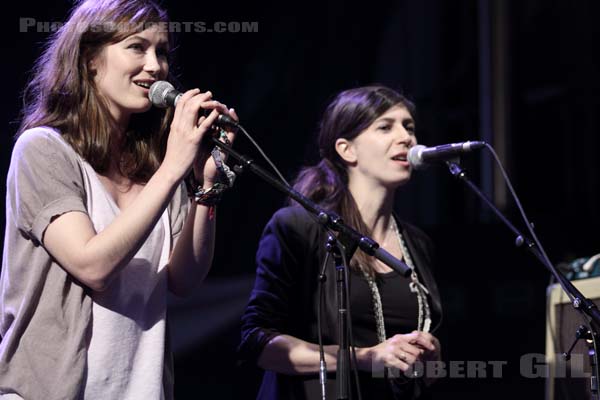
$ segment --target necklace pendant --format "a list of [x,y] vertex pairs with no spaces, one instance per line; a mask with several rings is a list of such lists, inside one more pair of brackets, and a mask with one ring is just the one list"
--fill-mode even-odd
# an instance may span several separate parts
[[428,290],[421,282],[417,282],[417,283],[420,288],[425,294],[429,295],[429,291]]
[[412,293],[418,293],[418,289],[416,284],[414,281],[409,283],[409,288]]

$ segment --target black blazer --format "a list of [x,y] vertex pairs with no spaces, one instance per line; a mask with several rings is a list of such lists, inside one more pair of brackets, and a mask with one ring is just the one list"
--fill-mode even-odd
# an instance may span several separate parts
[[[327,232],[299,205],[279,209],[267,224],[260,242],[256,258],[257,267],[255,284],[248,305],[242,318],[242,340],[238,350],[242,361],[256,362],[266,344],[274,337],[281,334],[287,334],[312,343],[318,343],[316,314],[318,303],[317,286],[319,273],[326,255],[325,247]],[[431,272],[432,260],[432,243],[422,231],[411,225],[397,220],[400,229],[421,279],[430,292],[434,327],[441,314],[439,293]],[[258,399],[301,399],[320,398],[318,375],[302,376],[289,376],[266,370]],[[324,286],[325,296],[322,326],[324,344],[337,344],[338,335],[335,278],[333,261],[327,267],[327,279]],[[376,332],[373,336],[369,338],[354,338],[356,347],[377,345]],[[361,374],[362,393],[369,387],[369,380],[379,381],[388,390],[389,386],[384,379],[371,379],[368,374]],[[328,381],[329,398],[335,398],[335,373]],[[413,398],[414,391],[412,387],[402,398]],[[387,332],[388,336],[401,332]],[[374,393],[368,391],[370,399]]]

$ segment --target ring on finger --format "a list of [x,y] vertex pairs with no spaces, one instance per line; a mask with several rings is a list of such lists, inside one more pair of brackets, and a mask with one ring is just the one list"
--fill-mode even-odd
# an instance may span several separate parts
[[401,352],[399,356],[402,361],[406,361],[407,355],[405,352]]
[[225,144],[229,145],[231,144],[228,138],[226,131],[222,129],[220,129],[220,135],[219,139],[225,143]]

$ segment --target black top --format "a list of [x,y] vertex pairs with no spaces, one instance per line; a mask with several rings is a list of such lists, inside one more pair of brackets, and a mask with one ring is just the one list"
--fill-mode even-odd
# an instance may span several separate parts
[[[395,272],[377,274],[376,281],[382,303],[386,333],[389,337],[391,333],[408,333],[417,329],[418,313],[418,303],[416,294],[409,291],[410,278],[406,278]],[[351,296],[351,306],[353,321],[353,334],[357,337],[365,338],[369,342],[377,341],[376,328],[376,322],[371,291],[367,282],[360,272],[352,270],[350,278]]]
[[[246,361],[255,362],[270,339],[280,334],[287,334],[312,343],[318,343],[316,314],[318,273],[325,258],[326,231],[302,208],[295,206],[281,209],[275,213],[263,232],[256,258],[257,266],[255,285],[248,305],[242,319],[242,340],[239,350],[241,358]],[[416,295],[408,290],[409,279],[393,272],[378,275],[377,282],[382,302],[387,337],[399,333],[408,333],[416,329],[418,313]],[[350,297],[352,309],[354,342],[356,347],[369,347],[377,344],[375,317],[370,289],[361,274],[353,271],[350,275]],[[423,232],[408,224],[398,221],[399,227],[421,280],[430,292],[429,303],[432,310],[434,327],[441,311],[438,291],[431,273],[431,242]],[[257,399],[320,399],[320,392],[318,375],[289,376],[266,370]],[[371,374],[361,373],[360,380],[363,398],[392,399],[413,399],[423,386],[419,380],[412,379],[401,387],[404,394],[394,397],[387,378],[373,378]],[[337,344],[338,335],[335,278],[335,267],[331,261],[327,267],[327,279],[324,285],[325,297],[322,326],[324,345]],[[335,398],[335,372],[328,376],[327,398]]]

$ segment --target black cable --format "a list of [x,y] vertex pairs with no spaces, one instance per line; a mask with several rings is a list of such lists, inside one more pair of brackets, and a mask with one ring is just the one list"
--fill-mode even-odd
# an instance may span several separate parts
[[[354,373],[356,385],[358,393],[358,399],[362,400],[360,385],[357,369],[358,367],[352,331],[352,316],[349,298],[348,275],[348,270],[349,266],[346,259],[345,252],[340,248],[344,265],[345,282],[347,295],[346,300],[347,305],[349,322],[348,326],[349,332],[349,342],[353,361],[352,365],[352,369]],[[321,310],[322,303],[324,302],[324,293],[322,289],[322,282],[327,278],[324,274],[329,256],[327,252],[319,277],[318,288],[319,303],[317,306],[317,320],[318,342],[320,357],[320,363],[325,369],[325,383],[326,381],[326,366],[324,353],[324,349],[322,341]],[[263,157],[272,168],[284,184],[291,188],[291,186],[248,132],[240,125],[238,127],[257,149]],[[329,235],[334,238],[336,237],[332,230],[322,225],[314,214],[309,213],[310,218],[324,228]],[[322,396],[323,400],[327,397],[323,391]]]
[[256,148],[265,160],[272,168],[281,180],[286,186],[291,187],[290,185],[277,168],[274,164],[264,152],[258,144],[251,136],[242,126],[238,124],[237,126],[244,134]]
[[[534,241],[544,262],[549,267],[552,274],[554,274],[556,270],[552,263],[549,259],[534,230],[532,224],[529,220],[513,187],[510,180],[505,171],[495,151],[489,144],[485,143],[485,147],[490,151],[496,162],[508,188],[519,210],[527,229]],[[567,290],[566,292],[572,303],[574,299]],[[559,282],[560,282],[560,278],[556,277]]]
[[344,275],[346,295],[346,307],[348,311],[347,315],[349,323],[347,325],[349,337],[349,346],[351,350],[352,358],[351,368],[353,372],[355,380],[356,389],[358,394],[358,399],[362,400],[362,396],[361,391],[360,382],[358,374],[358,365],[357,361],[353,335],[353,330],[352,317],[350,297],[349,282],[349,266],[343,246],[341,246],[340,251],[342,259],[344,266]]
[[[526,226],[538,249],[543,261],[550,269],[552,283],[552,277],[556,278],[561,287],[563,286],[562,281],[556,276],[554,276],[556,268],[549,259],[534,230],[533,225],[529,220],[523,208],[501,163],[497,155],[494,150],[489,144],[485,143],[485,147],[491,152],[502,174],[508,188],[511,193]],[[597,360],[597,343],[593,328],[592,319],[587,314],[579,313],[586,324],[592,336],[592,340],[594,348],[596,360]],[[570,292],[563,287],[562,294],[566,294],[573,304],[574,299]],[[551,335],[554,341],[554,334],[551,330]],[[563,389],[563,384],[559,386]],[[562,311],[561,313],[561,321],[562,319]]]
[[[320,357],[320,367],[319,371],[320,375],[320,384],[323,378],[322,399],[325,400],[326,398],[326,392],[325,392],[327,373],[322,335],[322,306],[324,302],[324,297],[323,284],[326,280],[326,276],[325,272],[329,258],[330,254],[331,253],[327,252],[324,260],[320,274],[318,278],[318,299],[319,299],[317,307],[317,320],[318,342]],[[321,365],[324,369],[324,377],[321,376]]]
[[[358,373],[358,365],[356,356],[356,352],[354,344],[352,324],[352,317],[350,301],[348,279],[349,281],[348,271],[349,265],[342,247],[340,250],[344,266],[345,289],[347,294],[346,299],[349,323],[348,326],[349,332],[349,341],[352,357],[352,368],[354,375],[359,400],[362,400],[360,384]],[[320,360],[325,366],[324,350],[322,342],[321,311],[321,307],[323,300],[322,280],[326,279],[324,273],[329,255],[328,252],[319,277],[318,288],[319,303],[317,307],[317,325],[319,346]],[[282,182],[291,187],[287,181],[265,153],[247,131],[239,124],[238,127],[257,149],[270,166],[271,166]],[[309,216],[326,230],[332,237],[336,237],[334,233],[328,228],[323,226],[314,215],[309,213]],[[435,329],[441,325],[441,314],[440,320]]]
[[[265,161],[268,163],[279,178],[288,188],[293,188],[270,159],[258,144],[246,130],[242,126],[238,124],[237,126],[243,133],[259,152]],[[309,216],[312,220],[318,224],[323,227],[328,234],[335,236],[334,232],[329,228],[323,225],[318,219],[315,215],[309,212]]]

